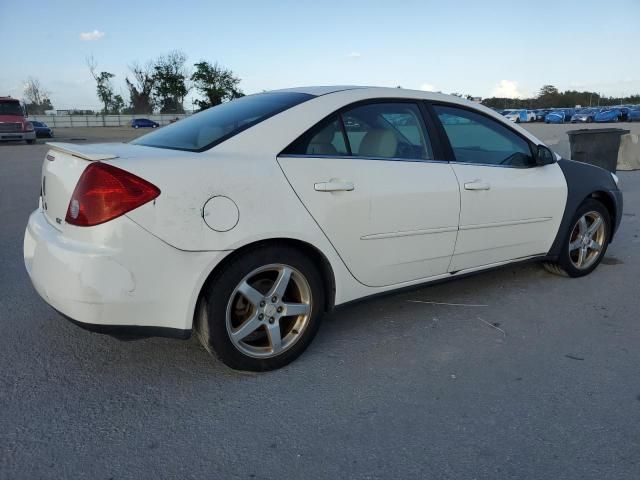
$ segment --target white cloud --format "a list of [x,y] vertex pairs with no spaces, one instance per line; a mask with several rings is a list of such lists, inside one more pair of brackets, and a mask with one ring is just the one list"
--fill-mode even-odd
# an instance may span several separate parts
[[435,86],[429,83],[425,83],[420,86],[420,90],[431,92],[435,92],[436,90]]
[[522,98],[524,97],[523,93],[519,90],[519,85],[517,81],[507,80],[501,80],[496,86],[493,90],[491,95],[494,97],[505,98]]
[[347,55],[348,58],[357,59],[362,57],[361,53],[356,51],[353,51]]
[[95,30],[91,32],[84,32],[80,33],[80,39],[84,41],[91,41],[98,40],[105,36],[105,33],[98,30]]

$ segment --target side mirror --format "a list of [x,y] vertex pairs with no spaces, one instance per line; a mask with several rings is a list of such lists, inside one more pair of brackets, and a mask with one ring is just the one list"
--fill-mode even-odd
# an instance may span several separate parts
[[538,145],[536,148],[536,153],[535,158],[537,166],[542,166],[554,163],[555,161],[555,156],[551,150],[547,147],[543,145]]

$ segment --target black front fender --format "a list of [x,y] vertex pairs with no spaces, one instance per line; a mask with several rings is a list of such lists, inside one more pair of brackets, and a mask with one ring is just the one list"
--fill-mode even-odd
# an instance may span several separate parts
[[552,259],[559,255],[566,236],[571,226],[571,221],[576,211],[585,199],[591,197],[600,200],[607,208],[611,215],[612,224],[611,241],[621,222],[623,206],[623,200],[622,193],[618,188],[610,173],[602,168],[584,163],[563,159],[558,161],[566,180],[567,186],[567,199],[561,223],[554,241],[548,255]]

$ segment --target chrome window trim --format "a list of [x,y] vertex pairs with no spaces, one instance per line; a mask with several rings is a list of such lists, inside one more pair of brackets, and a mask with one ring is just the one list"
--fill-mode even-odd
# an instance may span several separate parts
[[493,164],[481,163],[469,162],[453,161],[448,162],[453,165],[470,165],[490,167],[499,168],[523,169],[527,169],[534,168],[542,166],[535,164],[527,166],[511,165]]
[[307,158],[330,159],[366,160],[367,161],[387,161],[400,162],[423,163],[431,163],[446,164],[453,163],[446,160],[428,159],[411,159],[396,157],[375,157],[371,156],[327,155],[303,154],[279,154],[276,158]]

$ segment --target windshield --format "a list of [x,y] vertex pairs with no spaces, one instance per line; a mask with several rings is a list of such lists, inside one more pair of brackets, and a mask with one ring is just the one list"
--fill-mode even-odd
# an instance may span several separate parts
[[274,92],[247,96],[211,108],[134,140],[132,144],[163,148],[192,151],[203,151],[274,115],[314,97],[308,94],[289,92]]
[[24,116],[24,113],[20,104],[18,101],[12,101],[6,102],[2,101],[4,102],[0,102],[0,115],[5,115]]

